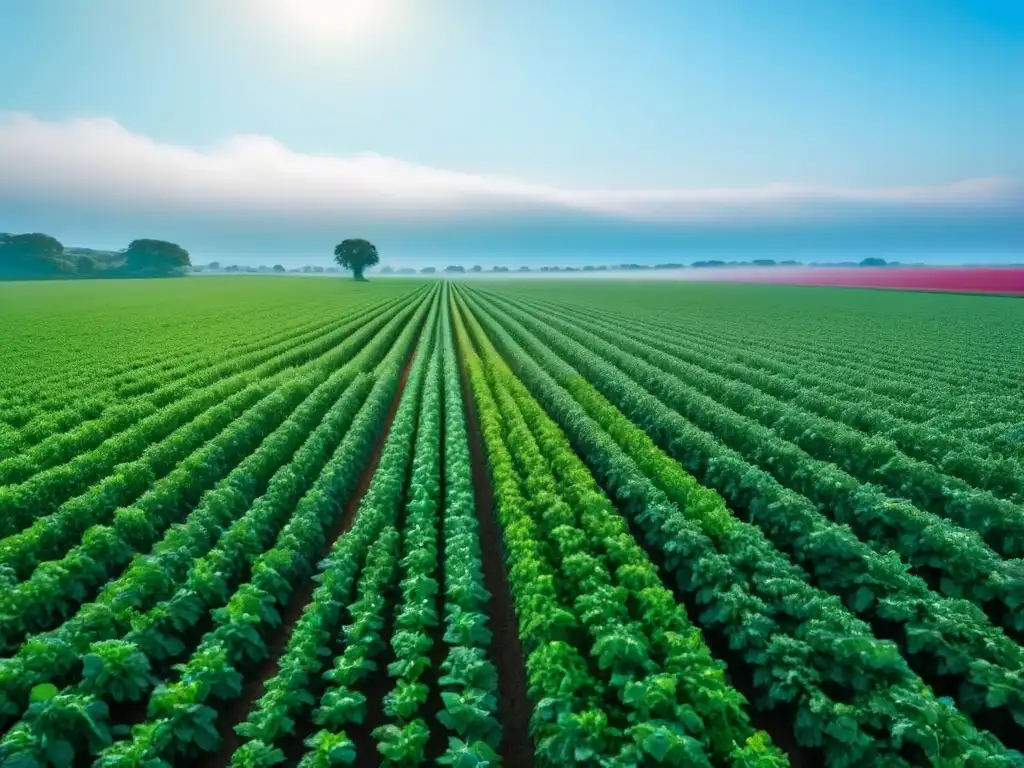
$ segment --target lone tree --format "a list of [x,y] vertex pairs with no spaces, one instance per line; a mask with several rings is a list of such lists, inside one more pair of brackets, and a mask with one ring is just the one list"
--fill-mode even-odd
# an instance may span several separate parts
[[364,280],[364,270],[379,263],[378,249],[366,239],[356,239],[347,239],[335,246],[334,253],[336,263],[341,267],[352,271],[355,280]]
[[125,262],[124,268],[127,273],[135,275],[144,275],[163,276],[181,274],[183,270],[191,265],[188,251],[176,244],[165,241],[150,239],[138,239],[131,242],[124,252]]

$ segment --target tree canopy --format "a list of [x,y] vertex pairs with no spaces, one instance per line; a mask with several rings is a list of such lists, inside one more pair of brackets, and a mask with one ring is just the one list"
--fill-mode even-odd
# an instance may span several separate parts
[[79,275],[91,275],[95,270],[95,261],[87,255],[81,255],[77,257],[76,266],[76,270]]
[[352,271],[355,280],[364,280],[364,270],[379,263],[379,257],[377,249],[373,244],[364,239],[355,238],[345,240],[334,248],[335,261],[341,267]]
[[41,233],[29,233],[25,234],[0,234],[0,276],[11,277],[44,277],[57,275],[64,271],[70,271],[71,267],[63,261],[64,247],[55,237]]
[[138,275],[162,275],[180,274],[187,267],[191,265],[188,252],[179,245],[165,241],[150,239],[138,239],[131,242],[124,252],[125,262],[124,268],[127,273]]
[[65,246],[51,235],[40,233],[6,234],[0,232],[0,279],[92,278],[97,277],[161,277],[181,274],[190,264],[188,251],[175,244],[159,240],[145,239],[134,240],[126,249],[118,251]]

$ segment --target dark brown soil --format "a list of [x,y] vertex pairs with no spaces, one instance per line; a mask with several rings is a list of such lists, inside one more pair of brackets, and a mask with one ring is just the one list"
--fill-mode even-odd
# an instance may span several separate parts
[[490,627],[493,633],[490,655],[498,670],[498,713],[502,728],[502,739],[499,751],[505,766],[517,768],[533,768],[533,746],[528,727],[532,709],[526,693],[526,671],[506,570],[500,529],[494,513],[492,490],[478,418],[472,398],[464,364],[460,369],[467,420],[470,457],[477,514],[480,526],[484,583],[491,596],[489,607]]
[[366,715],[363,723],[346,725],[345,731],[354,744],[357,756],[356,766],[376,766],[381,762],[381,757],[376,748],[377,743],[372,734],[373,730],[389,722],[384,711],[384,699],[394,686],[395,680],[388,675],[386,667],[396,659],[394,651],[389,642],[393,632],[397,603],[400,596],[398,581],[401,576],[400,568],[396,567],[394,577],[388,588],[384,625],[380,635],[387,640],[387,644],[374,660],[377,664],[377,669],[370,674],[363,684],[362,692],[366,697]]
[[[295,592],[282,614],[282,623],[267,640],[268,656],[247,678],[240,697],[219,711],[218,730],[222,739],[218,750],[197,761],[199,768],[219,768],[230,764],[231,757],[241,741],[233,728],[245,719],[253,705],[263,694],[265,683],[277,673],[279,661],[294,627],[311,598],[316,585],[311,576]],[[352,526],[360,503],[368,488],[381,458],[381,450],[394,419],[415,355],[415,348],[403,366],[398,387],[387,415],[372,448],[369,460],[361,474],[355,490],[345,506],[342,514],[328,532],[321,558],[326,556],[337,539]]]

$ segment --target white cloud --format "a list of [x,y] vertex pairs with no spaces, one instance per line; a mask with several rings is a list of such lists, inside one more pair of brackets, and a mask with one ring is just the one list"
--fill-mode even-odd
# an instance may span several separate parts
[[185,213],[261,215],[326,220],[341,213],[388,221],[456,221],[503,213],[584,214],[627,221],[677,223],[759,220],[789,220],[830,216],[866,208],[881,212],[933,210],[961,212],[1024,210],[1024,186],[1014,180],[974,179],[939,185],[850,189],[779,184],[748,188],[606,190],[561,188],[503,178],[439,169],[377,155],[338,156],[296,153],[268,136],[234,135],[215,147],[201,149],[163,143],[129,131],[110,118],[86,118],[54,123],[23,114],[0,115],[0,199],[80,202],[84,205]]

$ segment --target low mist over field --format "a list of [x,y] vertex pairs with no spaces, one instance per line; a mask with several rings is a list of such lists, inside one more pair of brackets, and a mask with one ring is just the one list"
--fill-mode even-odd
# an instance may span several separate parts
[[844,254],[898,253],[935,261],[974,259],[997,261],[1024,244],[1024,185],[992,177],[916,186],[836,187],[790,184],[727,188],[575,189],[439,169],[379,156],[314,155],[296,152],[268,136],[238,135],[207,149],[156,141],[106,119],[78,119],[57,123],[10,114],[0,122],[0,198],[8,219],[20,222],[20,228],[69,232],[77,241],[104,244],[126,228],[162,232],[170,240],[187,242],[198,259],[254,264],[268,260],[293,265],[326,260],[335,232],[359,229],[380,244],[395,266],[424,265],[436,253],[460,262],[483,257],[490,267],[506,254],[520,264],[540,266],[546,257],[577,265],[586,260],[605,265],[625,254],[652,263],[664,255],[695,254],[712,259],[725,252],[746,259],[772,254],[842,261]]

